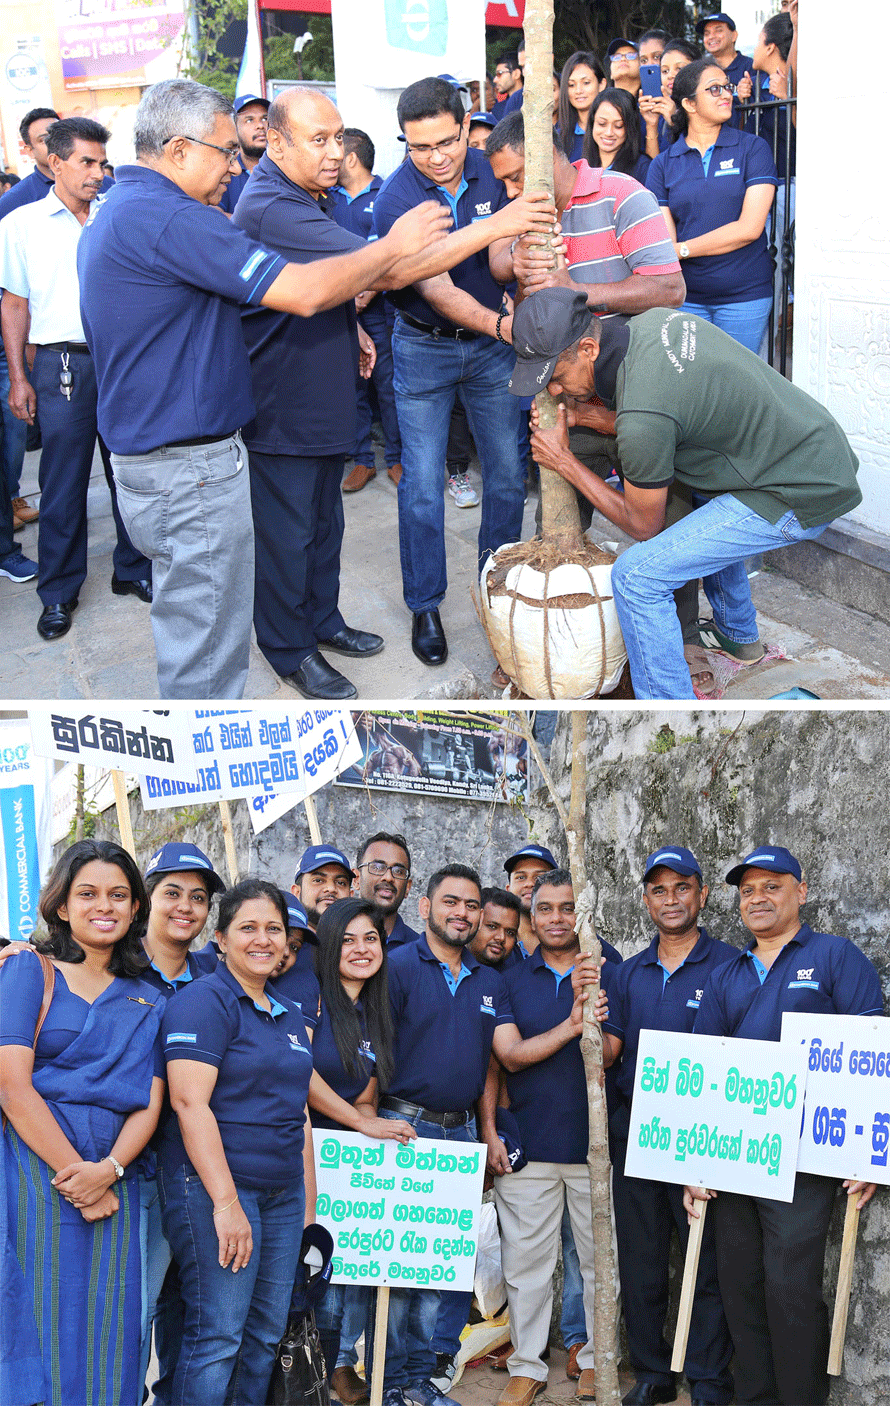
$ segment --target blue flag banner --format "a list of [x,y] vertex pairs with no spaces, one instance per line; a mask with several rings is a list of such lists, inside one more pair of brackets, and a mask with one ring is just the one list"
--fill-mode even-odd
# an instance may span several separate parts
[[48,868],[51,858],[50,825],[51,806],[49,791],[54,764],[33,754],[29,725],[24,721],[0,723],[0,934],[15,940],[28,940],[37,923],[37,906],[43,872]]

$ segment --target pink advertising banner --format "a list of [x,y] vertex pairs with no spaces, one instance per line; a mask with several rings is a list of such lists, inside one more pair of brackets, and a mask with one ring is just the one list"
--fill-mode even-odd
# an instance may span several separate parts
[[146,67],[171,51],[182,33],[185,18],[181,0],[156,3],[151,0],[57,0],[59,42],[65,88],[69,90],[123,86],[127,76],[136,82],[174,75],[160,72],[145,73]]

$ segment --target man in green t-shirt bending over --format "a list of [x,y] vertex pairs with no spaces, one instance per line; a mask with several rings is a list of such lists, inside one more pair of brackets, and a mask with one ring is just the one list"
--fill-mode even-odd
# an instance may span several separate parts
[[[840,427],[826,409],[716,327],[681,310],[655,308],[632,318],[613,317],[601,322],[590,313],[584,293],[556,287],[537,292],[518,305],[512,336],[518,359],[510,386],[515,395],[531,395],[544,389],[569,398],[552,430],[533,429],[532,450],[538,463],[560,473],[592,502],[595,508],[636,541],[613,565],[612,584],[637,699],[694,699],[672,593],[681,583],[701,576],[714,613],[715,632],[730,654],[748,655],[759,634],[744,563],[752,555],[818,536],[830,522],[854,508],[863,498],[855,480],[858,461]],[[623,492],[609,487],[570,452],[567,427],[578,424],[616,435],[624,475]],[[689,487],[700,507],[663,531],[668,487],[674,479]],[[587,403],[594,393],[608,409]]]

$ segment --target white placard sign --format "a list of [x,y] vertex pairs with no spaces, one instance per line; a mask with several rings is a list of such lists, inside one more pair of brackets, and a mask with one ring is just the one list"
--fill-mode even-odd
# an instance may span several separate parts
[[195,780],[195,766],[191,724],[192,714],[187,710],[151,710],[125,709],[93,703],[73,707],[67,704],[56,709],[29,709],[28,716],[34,750],[37,755],[71,761],[97,768],[109,768],[146,776]]
[[791,1201],[793,1194],[807,1064],[805,1049],[780,1043],[646,1030],[640,1032],[626,1166],[627,1175]]
[[360,753],[350,712],[338,709],[287,707],[272,704],[248,709],[205,709],[188,712],[194,764],[192,774],[165,778],[147,777],[141,786],[143,807],[147,810],[178,806],[195,801],[263,797],[269,800],[281,793],[290,793],[297,801],[333,779],[342,767],[351,764]]
[[470,1290],[473,1286],[486,1152],[484,1144],[420,1138],[404,1146],[393,1139],[375,1141],[354,1133],[317,1129],[314,1134],[318,1192],[315,1218],[329,1230],[335,1240],[331,1282]]
[[890,1184],[890,1018],[879,1016],[851,1016],[784,1013],[782,1027],[782,1044],[804,1048],[807,1062],[806,1102],[798,1160],[799,1171],[834,1177]]

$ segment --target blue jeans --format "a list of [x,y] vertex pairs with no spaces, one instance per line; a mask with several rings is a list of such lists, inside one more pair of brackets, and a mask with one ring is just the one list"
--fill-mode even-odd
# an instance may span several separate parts
[[736,642],[748,642],[758,639],[756,618],[744,565],[746,557],[820,536],[827,524],[805,530],[790,510],[773,525],[729,493],[713,499],[647,541],[637,542],[619,557],[612,569],[613,595],[628,655],[635,696],[639,700],[690,700],[695,698],[684,656],[682,636],[672,592],[684,582],[701,577],[718,628]]
[[140,1221],[140,1247],[142,1270],[142,1340],[139,1381],[145,1382],[150,1362],[153,1324],[158,1301],[171,1258],[171,1251],[163,1230],[158,1179],[139,1174],[141,1216]]
[[[378,403],[385,444],[385,461],[388,468],[401,461],[401,444],[393,385],[392,330],[382,315],[360,314],[359,321],[375,344],[377,355],[371,379]],[[369,382],[357,375],[357,417],[356,442],[352,457],[358,463],[374,467],[374,451],[371,433],[373,417]]]
[[773,300],[771,296],[744,302],[722,304],[718,303],[705,304],[687,300],[681,310],[692,313],[717,326],[740,344],[757,354],[768,322]]
[[480,571],[489,554],[505,543],[521,539],[524,502],[524,468],[519,459],[520,405],[507,389],[514,358],[511,349],[484,335],[466,342],[434,337],[410,327],[398,317],[393,335],[394,385],[402,444],[403,475],[398,489],[399,535],[404,600],[414,614],[439,607],[447,590],[444,527],[444,474],[451,409],[458,394],[463,402],[479,457],[484,488],[478,544]]
[[[460,1334],[468,1320],[472,1291],[440,1291],[429,1289],[392,1289],[390,1294],[384,1387],[405,1386],[428,1380],[434,1371],[436,1354],[441,1352],[456,1356],[460,1345]],[[420,1138],[466,1142],[477,1142],[476,1123],[474,1117],[466,1124],[450,1129],[417,1118],[409,1120]],[[394,1119],[403,1116],[381,1108],[379,1116]],[[370,1354],[366,1350],[366,1373],[370,1381]]]
[[588,1342],[588,1335],[583,1300],[583,1281],[580,1268],[580,1263],[572,1232],[569,1212],[567,1203],[563,1211],[561,1226],[561,1240],[564,1274],[561,1308],[561,1330],[564,1346],[567,1351],[575,1344]]
[[374,1296],[369,1286],[341,1284],[329,1284],[319,1303],[315,1307],[315,1316],[329,1378],[337,1367],[355,1366],[358,1359],[355,1344],[363,1333],[368,1333],[373,1314]]
[[287,1322],[303,1229],[305,1195],[302,1181],[280,1189],[258,1191],[237,1185],[240,1203],[252,1226],[253,1250],[247,1266],[235,1273],[219,1266],[219,1246],[212,1215],[213,1204],[197,1174],[187,1165],[168,1176],[159,1170],[165,1232],[181,1272],[185,1310],[182,1347],[174,1381],[173,1402],[175,1406],[263,1406],[278,1346]]

